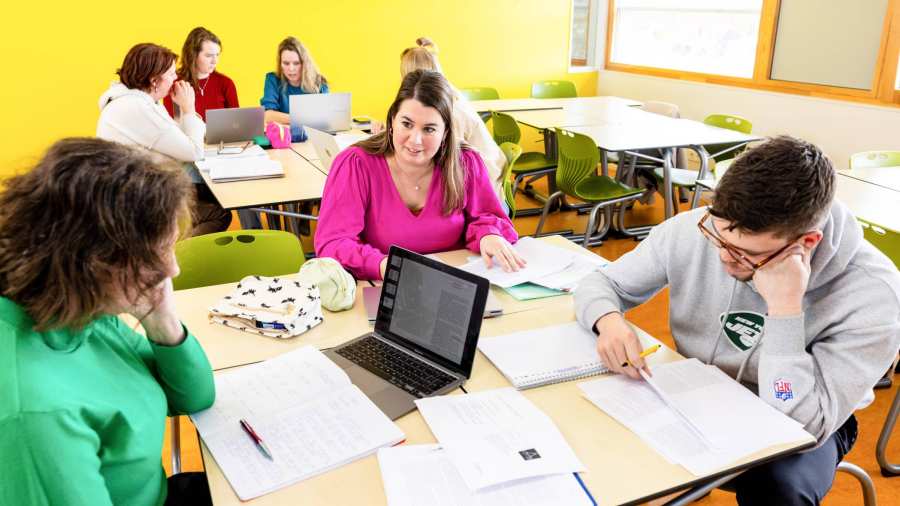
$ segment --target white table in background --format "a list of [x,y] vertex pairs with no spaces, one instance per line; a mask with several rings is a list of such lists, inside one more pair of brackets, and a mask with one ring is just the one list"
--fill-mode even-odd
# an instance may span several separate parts
[[854,215],[869,222],[894,231],[900,232],[900,190],[893,190],[881,185],[855,178],[841,171],[836,178],[836,198],[843,202],[851,211]]

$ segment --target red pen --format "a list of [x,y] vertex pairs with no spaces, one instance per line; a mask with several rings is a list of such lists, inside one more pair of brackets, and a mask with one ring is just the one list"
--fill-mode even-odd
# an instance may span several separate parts
[[270,460],[274,460],[271,453],[263,441],[251,426],[244,420],[240,418],[239,422],[244,431],[249,435],[254,442],[257,447],[264,456]]

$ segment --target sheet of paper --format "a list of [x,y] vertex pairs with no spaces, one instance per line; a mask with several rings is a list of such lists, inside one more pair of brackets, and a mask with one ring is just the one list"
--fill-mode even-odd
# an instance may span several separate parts
[[483,506],[555,506],[559,505],[590,506],[595,503],[572,474],[563,474],[529,479],[496,486],[477,492],[469,491],[453,463],[439,445],[415,445],[380,449],[378,455],[388,506],[455,506],[460,505]]
[[217,431],[210,433],[201,430],[201,436],[238,496],[243,500],[254,498],[287,485],[324,472],[374,452],[380,447],[392,445],[404,439],[404,434],[354,385],[349,385],[301,405],[295,406],[264,418],[249,416],[245,418],[270,449],[273,459],[266,459],[237,422],[220,427]]
[[460,396],[448,396],[419,399],[416,404],[436,438],[444,446],[466,483],[473,490],[528,477],[581,471],[585,468],[552,421],[518,391],[512,388],[504,388]]
[[574,260],[575,253],[546,243],[530,237],[522,237],[513,247],[517,252],[528,264],[517,272],[505,272],[498,266],[486,267],[483,260],[479,259],[470,261],[459,268],[488,279],[491,283],[504,288],[527,282],[566,269]]
[[588,256],[588,255],[574,255],[573,261],[569,266],[560,271],[536,278],[531,280],[532,283],[556,290],[570,291],[574,291],[582,280],[587,276],[595,272],[608,263],[604,258],[594,255]]
[[683,421],[646,382],[633,380],[623,376],[617,376],[579,383],[579,387],[587,398],[601,409],[634,432],[669,461],[682,465],[696,476],[702,476],[723,468],[748,455],[773,445],[813,439],[800,424],[767,404],[758,397],[713,366],[706,366],[694,358],[660,365],[653,368],[654,382],[709,441],[704,440]]
[[[227,152],[219,153],[218,147],[214,147],[206,148],[204,152],[205,158],[209,159],[214,158],[229,158],[266,156],[265,152],[259,145],[253,144],[239,152]],[[242,146],[228,146],[225,150],[240,150]]]
[[316,397],[351,384],[349,377],[322,353],[312,346],[306,346],[263,362],[216,374],[216,401],[211,408],[192,415],[196,428],[203,433],[212,433],[222,428],[237,425],[239,419],[263,418],[270,413],[303,404]]

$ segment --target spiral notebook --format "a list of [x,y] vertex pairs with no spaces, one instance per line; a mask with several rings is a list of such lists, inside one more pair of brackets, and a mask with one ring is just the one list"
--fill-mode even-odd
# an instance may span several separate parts
[[478,347],[486,356],[516,388],[523,389],[588,377],[609,372],[598,356],[596,349],[596,336],[575,321],[564,324],[551,326],[492,337],[482,337],[479,341]]

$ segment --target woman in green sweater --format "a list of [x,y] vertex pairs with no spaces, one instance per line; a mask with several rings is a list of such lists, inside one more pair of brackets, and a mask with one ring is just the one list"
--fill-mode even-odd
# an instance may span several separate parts
[[[0,477],[0,504],[128,505],[149,506],[178,503],[175,496],[167,502],[167,481],[160,461],[166,414],[190,413],[211,407],[215,394],[211,368],[203,350],[175,315],[171,279],[179,273],[173,246],[181,232],[179,224],[190,223],[192,185],[179,166],[153,158],[149,152],[99,139],[75,138],[56,142],[32,171],[6,180],[0,198],[0,460],[6,463]],[[128,313],[141,322],[147,337],[138,334],[115,315]]]

